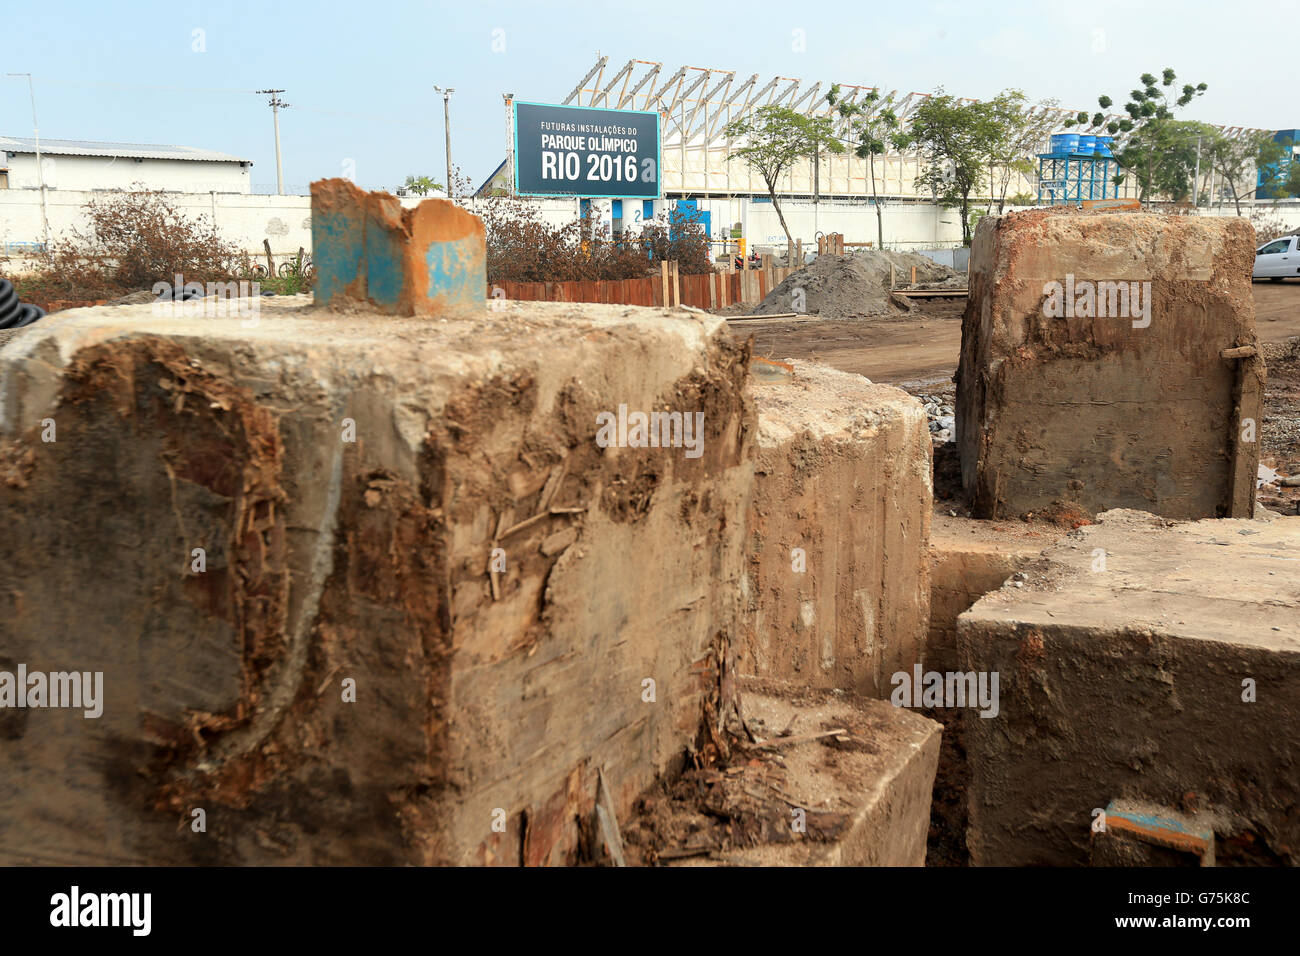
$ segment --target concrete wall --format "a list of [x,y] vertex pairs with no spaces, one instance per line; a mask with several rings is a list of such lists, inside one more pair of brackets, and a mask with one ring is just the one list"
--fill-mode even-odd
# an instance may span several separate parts
[[[250,252],[261,252],[263,239],[269,239],[276,255],[296,253],[299,247],[311,248],[310,199],[306,196],[257,196],[246,194],[212,192],[208,193],[170,193],[167,199],[192,218],[202,216],[215,223],[229,241]],[[20,256],[34,244],[39,245],[43,234],[39,190],[0,190],[0,251],[10,256]],[[56,239],[73,228],[86,228],[83,206],[90,200],[109,200],[113,194],[100,191],[68,190],[58,189],[45,192],[51,239]]]
[[[168,198],[192,216],[203,215],[216,223],[228,240],[247,252],[261,254],[263,239],[269,239],[276,256],[296,253],[299,247],[310,249],[310,202],[307,196],[268,196],[219,192],[176,192]],[[959,213],[930,203],[887,202],[882,209],[886,248],[926,251],[936,260],[961,270],[965,268]],[[780,205],[793,235],[804,242],[806,252],[815,249],[817,233],[842,232],[846,242],[877,242],[877,218],[870,200],[786,200]],[[709,213],[713,254],[723,255],[733,226],[738,222],[751,249],[784,253],[786,240],[773,204],[745,198],[698,200],[698,209]],[[21,256],[25,248],[42,241],[40,198],[36,189],[0,190],[0,255]],[[46,190],[51,237],[85,224],[80,208],[102,192],[59,188]],[[574,196],[532,200],[543,220],[556,227],[571,222],[579,215],[580,201]],[[1300,227],[1300,200],[1259,206],[1292,227]],[[610,199],[592,200],[593,213],[608,230],[612,225]],[[658,199],[653,202],[655,217],[667,217],[678,201],[674,199]],[[1202,215],[1236,216],[1231,205],[1202,211]],[[401,197],[403,208],[418,205],[425,197]],[[625,230],[633,234],[640,228],[627,217],[624,221]],[[479,210],[484,201],[468,201],[471,211]],[[953,262],[945,257],[944,250],[952,250]]]
[[[42,154],[42,164],[46,190],[127,189],[140,182],[148,188],[200,193],[208,191],[250,193],[250,164],[193,160],[158,159]],[[12,153],[5,164],[9,170],[9,189],[35,189],[40,186],[35,153]]]

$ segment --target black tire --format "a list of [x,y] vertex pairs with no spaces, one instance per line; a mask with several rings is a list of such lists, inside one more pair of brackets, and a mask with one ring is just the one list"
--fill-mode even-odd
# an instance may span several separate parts
[[19,307],[18,319],[16,323],[10,326],[10,328],[22,328],[31,325],[46,315],[45,311],[36,305],[30,304],[24,304]]
[[1283,281],[1283,277],[1269,277],[1270,282],[1279,282]]
[[278,276],[282,278],[287,278],[295,274],[296,270],[294,262],[285,262],[280,265],[277,271]]

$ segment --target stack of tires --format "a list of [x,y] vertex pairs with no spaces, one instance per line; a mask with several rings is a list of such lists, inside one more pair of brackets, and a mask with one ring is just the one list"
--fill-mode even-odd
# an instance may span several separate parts
[[37,306],[19,302],[16,292],[11,282],[5,279],[0,279],[0,330],[10,330],[22,328],[32,324],[46,315],[45,311]]

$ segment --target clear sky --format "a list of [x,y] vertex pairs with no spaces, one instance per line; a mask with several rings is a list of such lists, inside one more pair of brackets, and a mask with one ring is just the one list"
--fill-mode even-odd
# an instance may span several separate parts
[[[577,0],[445,2],[217,2],[213,0],[18,0],[6,6],[0,71],[33,73],[42,137],[188,145],[231,153],[254,161],[253,184],[275,184],[271,111],[253,90],[280,86],[291,108],[281,113],[285,183],[296,188],[354,166],[359,185],[392,188],[414,173],[445,179],[442,104],[432,85],[452,86],[453,159],[477,186],[505,156],[502,92],[541,102],[560,102],[602,53],[615,70],[630,58],[661,61],[669,75],[682,65],[727,69],[765,81],[772,75],[986,97],[1013,86],[1035,99],[1055,98],[1065,107],[1093,110],[1102,91],[1121,104],[1141,73],[1173,66],[1181,82],[1207,83],[1210,90],[1182,115],[1207,122],[1275,129],[1300,127],[1293,49],[1300,30],[1295,0],[1253,5],[1192,2],[898,2],[588,2]],[[0,76],[0,135],[30,136],[32,124],[26,81]]]

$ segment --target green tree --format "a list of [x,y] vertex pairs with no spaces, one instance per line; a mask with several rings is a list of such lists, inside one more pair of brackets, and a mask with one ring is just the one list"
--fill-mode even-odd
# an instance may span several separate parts
[[1013,177],[1019,176],[1032,181],[1036,173],[1035,157],[1041,143],[1055,126],[1056,100],[1044,100],[1031,104],[1021,90],[1010,89],[998,94],[988,105],[996,135],[990,144],[989,167],[990,196],[989,211],[996,205],[998,214],[1003,212],[1008,200],[1007,194]]
[[408,175],[404,184],[404,188],[418,195],[424,196],[433,191],[440,190],[444,188],[442,184],[437,182],[430,177],[426,176],[422,176]]
[[[1187,136],[1194,131],[1176,121],[1174,111],[1188,104],[1207,89],[1207,84],[1175,86],[1176,76],[1174,69],[1165,68],[1159,78],[1147,72],[1140,77],[1141,86],[1132,90],[1123,108],[1126,118],[1110,119],[1099,111],[1090,118],[1085,111],[1065,123],[1067,127],[1077,125],[1105,126],[1112,135],[1129,134],[1115,156],[1120,166],[1133,171],[1139,187],[1139,198],[1146,201],[1160,192],[1178,200],[1190,193],[1189,172],[1195,162],[1195,136],[1189,154]],[[1109,109],[1115,101],[1103,94],[1097,100],[1103,110]],[[1116,182],[1124,180],[1122,173]]]
[[879,199],[875,174],[875,157],[906,146],[908,138],[902,129],[895,112],[889,108],[874,108],[881,97],[877,90],[868,91],[859,103],[848,103],[841,98],[839,84],[834,84],[826,96],[827,102],[838,111],[839,115],[848,120],[853,134],[855,155],[867,161],[869,172],[871,193],[878,220],[878,248],[883,249],[883,211]]
[[914,182],[919,187],[928,189],[942,207],[960,209],[964,245],[970,245],[970,194],[983,177],[986,166],[1002,138],[995,111],[990,103],[963,103],[940,90],[915,109],[911,115],[908,130],[909,140],[918,153],[922,169]]
[[744,144],[732,152],[728,158],[742,158],[764,180],[788,242],[794,242],[779,203],[775,188],[781,177],[797,163],[822,151],[841,153],[845,149],[834,135],[830,117],[811,117],[786,107],[764,106],[726,126],[725,135],[734,140],[742,140]]

